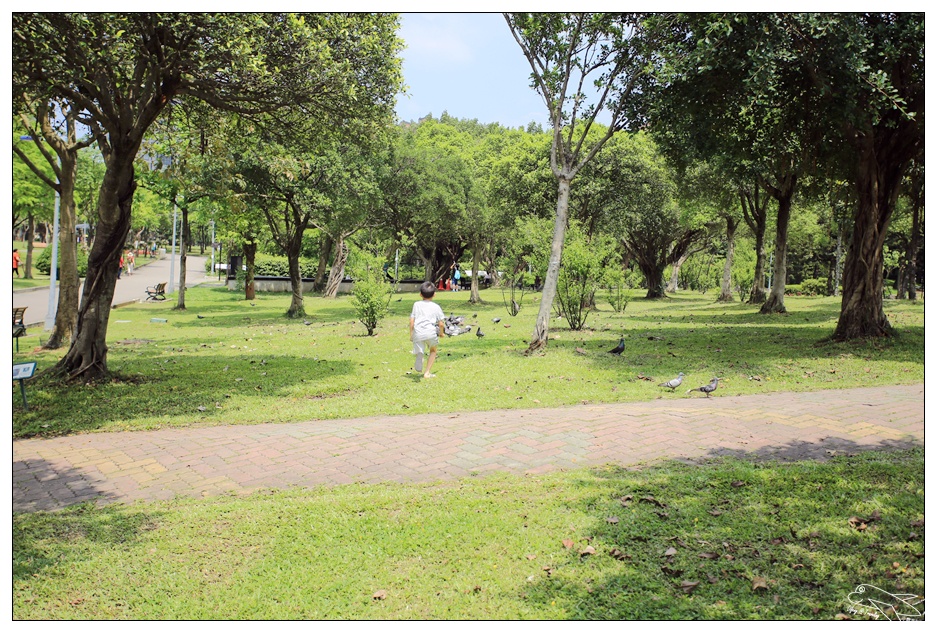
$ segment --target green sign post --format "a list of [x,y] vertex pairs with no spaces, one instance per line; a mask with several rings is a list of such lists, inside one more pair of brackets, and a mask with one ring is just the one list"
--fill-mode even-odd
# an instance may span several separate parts
[[32,362],[28,363],[13,364],[13,380],[20,382],[21,391],[23,399],[24,409],[28,411],[28,407],[24,382],[27,379],[33,377],[36,366],[36,362]]

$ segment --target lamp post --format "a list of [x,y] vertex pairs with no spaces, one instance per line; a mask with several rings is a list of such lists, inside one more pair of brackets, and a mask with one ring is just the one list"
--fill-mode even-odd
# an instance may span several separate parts
[[173,293],[175,283],[174,279],[175,275],[175,260],[176,238],[176,227],[178,210],[177,205],[174,204],[173,221],[173,228],[172,249],[170,257],[170,276],[168,288],[169,293]]
[[211,230],[211,275],[213,275],[215,270],[215,224],[214,220],[210,220]]

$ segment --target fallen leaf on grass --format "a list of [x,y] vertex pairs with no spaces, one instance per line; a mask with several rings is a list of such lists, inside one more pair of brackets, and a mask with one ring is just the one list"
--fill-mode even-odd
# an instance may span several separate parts
[[715,509],[716,510],[712,510],[708,511],[709,514],[713,516],[718,516],[723,514],[723,512],[719,510]]
[[569,549],[573,548],[574,544],[574,542],[570,539],[565,539],[561,541],[563,542],[562,543],[565,548]]
[[693,582],[685,580],[681,582],[680,587],[684,592],[689,593],[693,590],[699,585],[699,581]]
[[387,594],[385,590],[378,590],[371,596],[375,600],[382,600],[386,598]]
[[717,559],[719,558],[719,554],[712,552],[704,552],[699,554],[699,558],[704,559]]
[[664,556],[669,557],[671,557],[677,554],[678,550],[672,547],[670,547],[664,552]]
[[746,485],[747,484],[743,481],[738,480],[740,481],[732,481],[731,486],[736,488],[741,487]]
[[684,570],[674,569],[668,566],[661,566],[661,570],[664,574],[675,577],[678,577],[682,575],[683,571]]
[[641,380],[648,381],[653,381],[653,378],[651,377],[646,376],[641,373],[638,373],[637,378]]
[[206,411],[206,407],[204,406],[200,406],[196,409],[200,412],[204,412]]
[[580,554],[582,556],[592,555],[596,553],[596,551],[591,545],[585,547]]
[[759,577],[754,577],[752,580],[752,590],[767,590],[768,588],[767,582],[765,578]]
[[641,502],[645,502],[653,504],[661,508],[665,508],[667,506],[661,502],[656,499],[651,495],[648,496],[642,497],[640,499]]
[[608,554],[615,559],[622,561],[626,559],[631,559],[631,556],[616,548],[613,548]]
[[610,517],[605,520],[610,524],[617,524],[620,522],[619,521],[618,517],[614,516]]
[[535,558],[538,557],[534,554],[531,554],[526,556],[526,559],[531,560],[537,559]]
[[631,495],[626,495],[620,498],[620,502],[622,505],[626,507],[630,505],[630,504],[633,500],[633,496]]

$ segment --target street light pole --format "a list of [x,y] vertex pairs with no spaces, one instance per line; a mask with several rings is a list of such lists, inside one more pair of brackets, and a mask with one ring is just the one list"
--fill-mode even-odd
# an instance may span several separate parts
[[171,293],[175,290],[175,260],[176,238],[176,230],[177,214],[178,210],[177,205],[174,205],[173,220],[173,228],[172,249],[170,259],[170,276],[168,288],[168,292]]
[[60,197],[59,192],[56,191],[55,198],[52,247],[50,278],[50,286],[48,308],[45,323],[45,330],[50,331],[54,326],[57,308],[57,284],[58,262],[57,258],[59,237]]

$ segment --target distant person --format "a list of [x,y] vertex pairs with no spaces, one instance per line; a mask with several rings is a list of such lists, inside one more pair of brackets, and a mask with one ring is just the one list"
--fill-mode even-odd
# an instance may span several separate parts
[[[440,306],[432,301],[436,290],[435,285],[428,281],[421,284],[420,291],[422,300],[414,303],[409,323],[410,337],[413,343],[413,350],[415,357],[415,371],[422,374],[425,379],[436,377],[430,372],[437,356],[438,339],[444,336],[444,314]],[[425,371],[423,371],[423,358],[428,353]]]
[[127,267],[127,271],[129,275],[133,275],[134,271],[135,258],[133,250],[128,250],[126,255]]
[[453,291],[459,291],[460,287],[461,272],[457,263],[453,273]]
[[14,248],[13,251],[13,270],[16,277],[20,276],[19,272],[20,258],[18,253],[18,249]]
[[125,262],[124,256],[121,254],[119,261],[118,273],[117,277],[118,281],[121,277],[122,272],[124,268]]

